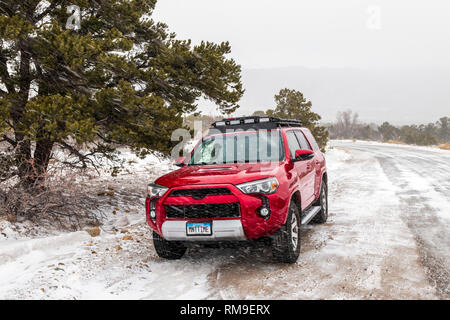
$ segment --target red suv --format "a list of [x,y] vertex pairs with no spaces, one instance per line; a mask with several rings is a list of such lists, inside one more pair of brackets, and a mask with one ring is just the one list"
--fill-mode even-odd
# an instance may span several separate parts
[[246,241],[265,238],[270,241],[274,258],[280,262],[295,263],[300,253],[300,226],[310,222],[325,223],[328,216],[327,193],[327,176],[325,159],[310,131],[302,127],[300,122],[269,117],[243,117],[223,120],[214,123],[208,133],[197,145],[187,159],[181,158],[176,162],[181,168],[159,178],[148,186],[148,195],[146,201],[146,215],[148,224],[153,230],[154,247],[159,256],[168,259],[178,259],[183,256],[188,246],[194,244],[209,244],[213,242]]

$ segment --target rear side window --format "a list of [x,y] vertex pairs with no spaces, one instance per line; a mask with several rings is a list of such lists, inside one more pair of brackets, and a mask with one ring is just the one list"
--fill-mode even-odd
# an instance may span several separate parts
[[309,130],[305,129],[304,132],[306,136],[306,137],[310,143],[313,148],[314,151],[319,150],[319,147],[315,139]]
[[295,135],[294,131],[290,130],[291,131],[286,131],[286,136],[290,152],[291,156],[291,158],[295,158],[295,151],[299,149],[301,149],[300,145]]
[[312,149],[309,144],[304,135],[301,131],[297,131],[296,129],[295,134],[300,144],[301,148],[301,149],[308,150],[312,150]]

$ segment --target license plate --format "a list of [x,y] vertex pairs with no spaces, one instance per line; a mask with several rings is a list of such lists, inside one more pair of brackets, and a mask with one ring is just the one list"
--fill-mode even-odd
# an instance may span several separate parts
[[212,235],[212,224],[211,220],[206,222],[187,222],[186,225],[186,232],[187,236],[205,236]]

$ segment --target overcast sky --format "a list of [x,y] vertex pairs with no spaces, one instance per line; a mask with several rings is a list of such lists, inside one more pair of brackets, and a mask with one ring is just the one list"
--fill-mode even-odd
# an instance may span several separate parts
[[245,68],[265,68],[289,66],[324,67],[390,68],[395,67],[443,67],[450,68],[450,0],[316,0],[312,1],[282,0],[159,0],[155,13],[156,20],[166,22],[171,30],[178,34],[178,38],[191,39],[195,42],[206,40],[218,42],[228,40],[232,44],[233,56]]
[[[192,39],[195,44],[203,40],[216,42],[229,41],[232,47],[232,56],[243,68],[243,82],[246,92],[235,115],[248,115],[257,110],[264,110],[275,107],[273,97],[281,88],[286,87],[302,91],[307,99],[313,101],[313,110],[319,113],[324,121],[333,121],[338,111],[351,109],[359,113],[363,121],[380,123],[387,120],[399,124],[432,122],[443,116],[450,116],[450,0],[324,0],[159,0],[154,15],[155,20],[167,23],[171,31],[176,32],[179,39]],[[200,100],[198,109],[210,115],[219,113],[209,101]]]

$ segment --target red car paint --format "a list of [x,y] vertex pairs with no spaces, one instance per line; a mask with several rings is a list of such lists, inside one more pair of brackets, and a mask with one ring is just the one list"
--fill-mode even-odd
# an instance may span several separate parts
[[[207,204],[239,202],[241,211],[241,218],[215,218],[211,220],[240,219],[244,230],[245,236],[249,239],[254,239],[272,235],[285,223],[291,198],[295,200],[304,211],[318,199],[322,184],[326,178],[326,163],[323,155],[309,130],[305,128],[288,127],[276,129],[281,132],[285,155],[285,159],[275,164],[260,162],[231,164],[201,165],[185,166],[159,178],[154,183],[170,188],[161,198],[156,200],[156,219],[154,223],[150,217],[150,198],[146,198],[146,215],[148,225],[162,237],[162,224],[167,220],[164,205],[175,204]],[[263,204],[263,200],[256,194],[244,194],[235,185],[256,180],[264,179],[269,177],[276,177],[279,183],[278,189],[274,194],[265,195],[269,200],[271,215],[267,220],[258,214],[258,210]],[[312,152],[295,152],[296,155],[303,155],[311,153],[311,158],[303,161],[293,161],[286,136],[288,131],[300,131],[306,139]],[[168,197],[171,191],[177,189],[188,189],[197,188],[226,187],[231,191],[232,195],[210,195],[200,200],[195,199],[189,196]],[[169,219],[173,220],[184,220],[182,219]],[[204,221],[209,219],[197,219]]]

